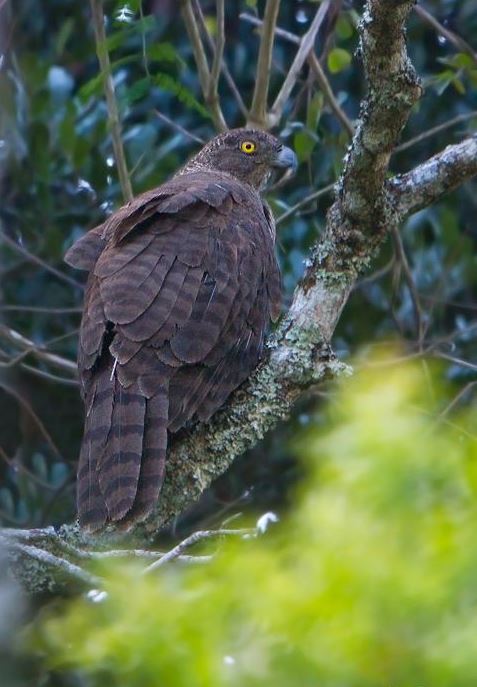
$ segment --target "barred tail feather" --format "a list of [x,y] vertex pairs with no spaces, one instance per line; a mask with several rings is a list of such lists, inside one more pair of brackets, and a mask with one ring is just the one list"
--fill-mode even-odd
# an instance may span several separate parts
[[168,416],[168,389],[166,385],[158,389],[157,393],[146,401],[146,414],[143,447],[143,454],[139,479],[136,498],[133,507],[127,516],[127,520],[135,521],[144,520],[153,510],[157,503],[164,479],[168,438],[167,432]]
[[103,453],[110,431],[113,406],[114,387],[110,377],[110,369],[106,366],[98,375],[90,396],[85,398],[86,406],[86,414],[84,434],[81,449],[78,469],[77,490],[78,516],[81,525],[92,530],[100,529],[105,523],[107,518],[107,510],[105,500],[100,488],[98,477],[98,461]]
[[139,390],[137,384],[133,384],[126,390],[115,377],[115,385],[110,433],[102,456],[98,463],[99,485],[106,504],[109,520],[116,521],[122,520],[132,507],[137,493],[143,446],[146,398]]

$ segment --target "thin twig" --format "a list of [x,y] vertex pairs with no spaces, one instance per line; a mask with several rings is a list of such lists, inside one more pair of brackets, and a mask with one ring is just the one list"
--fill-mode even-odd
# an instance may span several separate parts
[[21,363],[20,366],[23,369],[36,376],[56,384],[61,384],[61,385],[77,387],[79,386],[79,381],[76,379],[72,379],[53,374],[53,373],[45,371],[25,363]]
[[214,124],[218,131],[224,131],[228,128],[223,116],[218,99],[215,101],[209,101],[209,96],[211,79],[211,75],[208,64],[207,58],[194,11],[190,0],[182,0],[182,15],[191,44],[198,73],[200,84],[204,99],[209,106]]
[[72,307],[56,308],[28,306],[8,304],[4,305],[0,304],[0,311],[27,312],[31,312],[51,315],[76,314],[83,312],[81,307]]
[[28,261],[36,264],[55,276],[62,281],[77,289],[83,289],[83,285],[74,279],[53,267],[15,241],[2,231],[0,231],[0,240],[6,244],[18,253],[26,257]]
[[439,414],[438,419],[444,418],[460,401],[467,393],[471,389],[477,385],[477,381],[472,381],[467,383],[447,405]]
[[77,364],[56,354],[51,353],[45,350],[18,332],[4,325],[0,325],[0,337],[16,346],[24,351],[31,352],[37,358],[52,365],[57,368],[71,372],[76,375],[77,371]]
[[224,529],[199,531],[195,532],[185,539],[172,549],[146,568],[143,572],[144,575],[150,573],[182,555],[186,549],[201,541],[208,539],[225,536],[242,536],[256,533],[255,529],[245,528],[236,530]]
[[332,183],[310,194],[300,201],[291,207],[276,219],[276,225],[282,223],[304,206],[333,191],[335,185],[336,184]]
[[[247,118],[248,112],[239,90],[226,64],[225,60],[222,60],[221,69],[225,79],[227,82],[231,91],[244,118]],[[199,0],[193,0],[196,14],[203,34],[212,54],[215,54],[215,44],[207,27]]]
[[273,126],[279,121],[283,113],[284,108],[296,83],[297,79],[308,56],[313,49],[317,34],[325,19],[330,6],[330,0],[324,0],[317,11],[310,27],[306,33],[302,37],[298,51],[272,107],[269,116],[269,123]]
[[416,4],[414,7],[415,12],[427,23],[450,42],[459,50],[469,55],[477,65],[477,54],[469,43],[468,43],[456,33],[448,29],[444,26],[420,4]]
[[354,133],[354,127],[341,107],[334,95],[333,91],[317,56],[315,52],[313,51],[308,54],[308,62],[315,77],[323,93],[325,99],[341,124],[350,137],[352,137]]
[[32,419],[34,423],[37,427],[40,433],[44,438],[46,442],[57,456],[62,457],[60,452],[42,421],[35,411],[30,403],[26,400],[22,394],[9,383],[2,379],[0,379],[0,387],[8,394],[13,397]]
[[177,122],[174,121],[156,109],[154,111],[157,116],[172,128],[194,141],[202,145],[206,142],[203,139],[190,132]]
[[414,314],[416,323],[416,327],[418,338],[418,344],[420,349],[422,348],[423,338],[425,329],[424,324],[423,311],[421,306],[419,294],[414,280],[404,247],[401,235],[398,228],[393,226],[391,230],[391,234],[395,248],[398,260],[403,272],[405,280],[407,284],[413,305]]
[[217,34],[217,36],[210,77],[207,99],[211,107],[215,108],[219,105],[218,88],[220,77],[225,44],[225,17],[224,0],[216,0]]
[[[332,110],[347,132],[352,136],[354,132],[354,127],[342,109],[334,95],[333,91],[324,71],[314,51],[310,51],[307,59],[314,76],[322,91],[325,99]],[[302,39],[297,35],[279,27],[275,27],[275,35],[299,46]],[[250,14],[244,12],[240,14],[240,19],[259,27],[263,26],[263,21]]]
[[473,118],[477,117],[477,110],[471,111],[473,112],[458,115],[455,117],[420,134],[405,142],[395,148],[394,153],[398,153],[403,151],[426,139],[459,123]]
[[257,65],[255,85],[253,97],[248,120],[248,124],[254,125],[267,128],[267,109],[270,74],[276,22],[280,4],[280,0],[267,0],[263,23],[263,29],[261,37]]
[[131,200],[133,196],[121,135],[121,128],[118,107],[115,94],[111,65],[107,48],[105,28],[104,26],[105,18],[103,13],[102,0],[90,0],[95,38],[97,55],[103,80],[103,85],[108,113],[108,119],[117,169],[123,197],[125,201]]
[[477,372],[477,364],[472,363],[469,361],[447,354],[443,352],[438,351],[434,353],[434,356],[448,361],[458,366],[466,368]]

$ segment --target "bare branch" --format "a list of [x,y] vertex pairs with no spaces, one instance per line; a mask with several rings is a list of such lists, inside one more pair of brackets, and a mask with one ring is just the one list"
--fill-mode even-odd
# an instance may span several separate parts
[[30,262],[37,265],[48,272],[52,274],[65,283],[77,289],[83,290],[83,285],[71,277],[52,266],[47,263],[38,256],[32,253],[23,246],[15,241],[2,231],[0,231],[0,241],[6,244],[18,253],[22,255]]
[[310,194],[297,203],[291,207],[276,219],[276,224],[277,226],[285,221],[303,207],[334,190],[335,183],[326,186]]
[[459,115],[441,124],[431,128],[408,140],[396,147],[393,154],[403,152],[416,144],[445,130],[467,120],[477,117],[477,110],[475,110],[470,112]]
[[397,211],[402,216],[406,216],[436,202],[443,196],[477,174],[477,134],[457,144],[449,146],[425,162],[406,174],[397,176],[388,182],[388,187]]
[[267,119],[267,109],[270,75],[275,29],[280,4],[280,0],[267,0],[263,23],[263,30],[260,43],[254,92],[248,120],[248,125],[257,126],[261,128],[267,128],[268,124]]
[[300,46],[283,84],[277,96],[269,114],[268,122],[269,126],[275,126],[281,118],[285,106],[295,85],[304,64],[308,56],[314,48],[316,36],[326,16],[330,6],[330,0],[324,0],[317,11],[309,30],[305,33],[300,42]]
[[194,134],[190,132],[177,122],[174,121],[156,109],[155,112],[157,116],[173,129],[179,132],[186,137],[191,139],[196,142],[202,145],[206,142]]
[[396,261],[402,270],[408,287],[414,311],[419,348],[422,348],[423,339],[425,334],[425,326],[421,304],[419,294],[416,286],[405,250],[401,235],[397,226],[393,226],[391,233],[394,244],[397,257]]
[[208,539],[229,536],[240,536],[242,537],[247,535],[256,534],[256,529],[222,529],[214,530],[196,531],[181,542],[168,552],[162,555],[160,559],[149,565],[143,572],[143,574],[149,574],[154,571],[181,556],[187,548],[189,548],[197,543]]
[[414,7],[414,11],[427,23],[450,42],[459,50],[469,55],[477,65],[477,54],[474,50],[471,45],[466,42],[463,38],[443,25],[420,4],[416,4]]
[[[346,131],[352,136],[354,132],[354,127],[340,106],[334,95],[331,86],[317,57],[312,49],[307,58],[308,62],[313,73],[323,93],[325,99]],[[275,35],[300,46],[301,38],[295,34],[277,27],[275,27]],[[259,27],[263,27],[263,22],[259,19],[252,15],[244,12],[239,15],[241,19]]]
[[217,37],[212,66],[211,70],[208,94],[207,98],[212,107],[216,108],[219,102],[218,95],[218,86],[221,72],[221,68],[223,61],[223,56],[225,44],[225,19],[224,0],[216,0],[217,30]]
[[211,84],[211,75],[208,64],[207,58],[194,11],[190,0],[182,0],[181,10],[184,22],[190,39],[195,61],[197,67],[200,84],[204,99],[211,109],[211,116],[218,131],[224,131],[228,128],[223,116],[218,98],[210,100]]
[[77,374],[77,367],[75,363],[62,357],[47,351],[22,335],[18,332],[4,325],[0,325],[0,337],[24,351],[31,353],[37,358],[60,369],[65,370],[75,375]]
[[103,79],[103,86],[106,99],[108,114],[108,120],[111,133],[114,155],[118,172],[123,197],[125,201],[131,200],[133,196],[121,135],[121,128],[118,107],[115,95],[111,66],[106,41],[106,37],[104,25],[105,19],[102,6],[102,0],[90,0],[96,45],[96,50],[101,72]]
[[210,78],[210,73],[207,59],[200,35],[196,20],[190,0],[184,0],[182,3],[182,16],[190,39],[195,61],[197,66],[200,85],[203,93],[206,94],[208,90]]
[[[248,111],[242,98],[242,97],[228,68],[226,62],[222,59],[221,68],[222,72],[229,86],[229,87],[235,98],[238,106],[243,116],[247,119]],[[195,9],[201,29],[209,47],[213,54],[215,55],[216,47],[205,22],[204,16],[200,4],[200,0],[193,0]]]
[[308,56],[308,62],[315,77],[323,93],[325,99],[328,103],[345,130],[352,137],[354,133],[354,127],[342,109],[334,95],[329,82],[316,54],[313,50]]

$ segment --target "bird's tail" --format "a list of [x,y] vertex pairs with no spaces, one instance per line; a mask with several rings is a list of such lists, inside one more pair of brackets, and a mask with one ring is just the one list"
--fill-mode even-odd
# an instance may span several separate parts
[[125,389],[110,369],[97,377],[94,393],[87,408],[84,437],[80,456],[77,489],[79,523],[91,531],[98,530],[109,521],[131,523],[145,518],[156,505],[164,477],[167,443],[167,427],[168,405],[167,388],[160,387],[154,396],[146,398],[136,383]]

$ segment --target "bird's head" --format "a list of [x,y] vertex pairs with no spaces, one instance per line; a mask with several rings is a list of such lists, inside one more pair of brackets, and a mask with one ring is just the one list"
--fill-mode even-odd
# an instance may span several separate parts
[[228,131],[213,138],[187,163],[181,171],[183,173],[204,169],[228,173],[259,190],[263,189],[274,171],[295,172],[297,165],[297,159],[295,153],[275,137],[267,132],[252,129],[242,128]]

